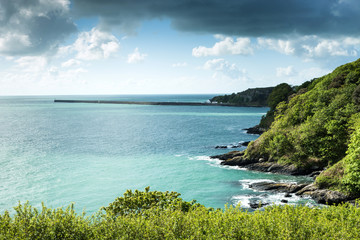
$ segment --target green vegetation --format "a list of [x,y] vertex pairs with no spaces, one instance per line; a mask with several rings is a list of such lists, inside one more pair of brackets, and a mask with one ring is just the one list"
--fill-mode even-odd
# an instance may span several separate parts
[[117,198],[113,203],[110,203],[108,207],[104,207],[103,210],[109,215],[115,216],[133,214],[140,214],[144,212],[149,209],[155,208],[163,210],[170,208],[174,210],[179,210],[185,212],[200,206],[194,199],[192,202],[187,202],[181,199],[179,193],[175,192],[169,192],[149,191],[150,187],[146,187],[144,192],[136,190],[133,193],[131,190],[127,190],[122,197]]
[[[224,210],[219,209],[215,210],[206,208],[202,205],[184,201],[179,198],[179,194],[174,192],[151,192],[148,188],[143,192],[137,191],[133,192],[127,191],[122,198],[117,199],[107,207],[92,216],[87,217],[83,214],[79,215],[74,211],[72,205],[65,209],[48,209],[44,205],[40,211],[32,207],[27,203],[23,205],[19,204],[15,209],[16,213],[12,217],[7,211],[0,216],[0,239],[359,239],[360,209],[349,204],[319,209],[302,206],[276,206],[268,207],[263,211],[257,211],[249,213],[237,207],[228,207]],[[185,210],[181,205],[186,205]]]
[[[295,90],[289,85],[285,83],[282,83],[274,87],[248,89],[242,92],[234,93],[230,95],[217,96],[213,97],[210,101],[224,104],[237,106],[256,107],[264,107],[268,106],[270,109],[265,116],[263,116],[259,125],[260,128],[265,130],[269,129],[270,125],[274,120],[274,115],[276,107],[281,101],[286,101],[291,94],[295,93]],[[305,89],[306,82],[305,84],[294,88]],[[360,88],[359,91],[360,94]]]
[[258,88],[248,89],[242,92],[234,93],[230,95],[216,96],[209,100],[212,102],[222,103],[224,104],[238,106],[259,107],[263,107],[268,106],[267,100],[269,96],[273,89],[273,87],[270,87],[266,88]]
[[307,82],[300,86],[295,88],[295,92],[285,98],[287,90],[284,86],[270,103],[274,114],[274,120],[271,124],[270,129],[249,145],[245,153],[245,158],[256,158],[260,156],[271,161],[275,161],[279,163],[290,164],[307,168],[322,167],[328,168],[316,180],[317,186],[329,188],[353,195],[359,195],[360,190],[360,76],[360,60],[341,66],[328,75]]
[[267,99],[267,104],[270,108],[270,109],[265,116],[263,116],[260,122],[259,127],[266,130],[270,128],[271,124],[274,120],[276,106],[281,102],[286,101],[290,95],[294,93],[294,92],[293,88],[289,85],[285,83],[281,83],[274,88],[270,94]]

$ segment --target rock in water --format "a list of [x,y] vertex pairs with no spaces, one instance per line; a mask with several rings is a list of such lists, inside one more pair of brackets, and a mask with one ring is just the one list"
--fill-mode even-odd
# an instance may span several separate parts
[[269,203],[263,203],[259,201],[254,201],[256,202],[250,202],[249,204],[251,208],[255,209],[263,207],[269,205]]
[[256,125],[256,126],[248,128],[242,129],[247,131],[245,132],[248,134],[256,134],[260,135],[266,131],[258,126],[260,125]]

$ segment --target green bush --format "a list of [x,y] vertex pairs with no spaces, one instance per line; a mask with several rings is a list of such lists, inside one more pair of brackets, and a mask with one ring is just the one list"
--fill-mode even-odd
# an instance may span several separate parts
[[342,180],[342,184],[344,185],[346,190],[355,195],[359,195],[360,191],[360,114],[356,114],[353,119],[355,121],[354,126],[354,131],[351,137],[350,143],[348,148],[346,157],[344,159],[345,168],[345,172],[344,176]]
[[121,215],[136,214],[143,214],[147,209],[157,208],[163,210],[165,209],[180,210],[185,212],[190,210],[192,208],[200,207],[200,204],[197,204],[195,200],[188,202],[185,201],[180,198],[180,194],[176,192],[172,192],[150,191],[150,187],[146,187],[144,192],[137,190],[134,191],[128,190],[124,193],[123,197],[116,198],[114,202],[110,203],[108,207],[103,208],[107,214],[115,216]]
[[[311,208],[304,206],[273,206],[250,213],[238,207],[227,207],[223,210],[210,211],[204,207],[189,208],[187,212],[171,207],[171,200],[168,206],[147,208],[145,215],[134,212],[112,216],[100,212],[88,217],[83,214],[77,215],[70,205],[66,210],[60,209],[53,210],[42,206],[41,211],[31,207],[28,203],[15,207],[16,213],[12,216],[7,212],[0,215],[0,239],[295,239],[360,239],[360,234],[358,230],[360,223],[360,209],[348,204],[323,208]],[[144,194],[143,198],[149,198],[149,202],[153,201],[150,194]]]

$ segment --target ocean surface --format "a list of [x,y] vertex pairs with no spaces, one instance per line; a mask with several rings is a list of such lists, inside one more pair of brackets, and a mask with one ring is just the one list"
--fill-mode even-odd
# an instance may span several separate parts
[[[237,205],[240,201],[242,207],[248,208],[250,201],[259,200],[279,204],[284,194],[274,194],[254,191],[248,187],[250,183],[258,181],[307,182],[308,178],[253,172],[238,168],[221,166],[217,160],[211,160],[209,156],[225,153],[233,149],[214,149],[218,145],[236,145],[240,142],[254,140],[259,136],[247,134],[243,129],[256,125],[268,109],[258,108],[207,106],[167,106],[67,103],[53,103],[54,99],[145,101],[165,101],[204,102],[215,95],[122,95],[118,96],[42,96],[20,97],[0,97],[0,211],[10,210],[20,202],[29,201],[33,206],[40,207],[43,201],[47,207],[66,207],[72,202],[80,213],[83,209],[88,214],[98,211],[100,207],[106,206],[128,189],[143,189],[148,186],[153,190],[178,191],[185,200],[194,199],[208,207],[223,208],[225,204]],[[314,204],[312,200],[295,197],[288,199],[289,203]]]

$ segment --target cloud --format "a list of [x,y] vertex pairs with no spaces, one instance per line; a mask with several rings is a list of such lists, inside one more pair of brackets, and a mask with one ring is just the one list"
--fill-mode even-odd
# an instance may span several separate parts
[[279,77],[286,77],[293,76],[297,73],[296,72],[293,67],[294,66],[289,66],[287,67],[282,67],[276,68],[276,76]]
[[47,57],[43,56],[25,56],[23,57],[16,57],[7,60],[11,65],[3,73],[4,77],[0,79],[3,84],[1,90],[1,94],[34,94],[34,92],[45,94],[49,94],[48,89],[49,88],[56,92],[58,87],[63,87],[67,85],[71,87],[74,86],[75,81],[83,81],[78,77],[88,71],[80,67],[71,67],[62,68]]
[[144,60],[147,56],[147,54],[141,54],[138,49],[139,48],[135,48],[134,52],[128,55],[128,59],[127,62],[132,64],[137,63],[144,61]]
[[286,74],[286,68],[284,68],[283,77],[286,77],[286,82],[292,85],[300,85],[305,81],[320,77],[325,75],[331,72],[333,70],[329,69],[325,69],[317,67],[312,67],[310,68],[302,69],[299,71],[295,71],[291,72],[290,70],[288,77]]
[[74,11],[79,16],[89,17],[100,15],[101,22],[103,27],[120,26],[123,30],[130,31],[139,26],[142,21],[147,20],[163,18],[169,19],[173,27],[182,31],[242,36],[258,37],[262,36],[271,37],[285,36],[290,34],[309,35],[317,35],[325,37],[334,36],[355,36],[360,34],[360,13],[360,1],[356,0],[341,1],[337,0],[294,0],[290,1],[278,0],[229,0],[225,1],[221,0],[185,0],[181,1],[175,0],[145,0],[129,1],[107,0],[105,5],[104,1],[93,0],[73,0]]
[[56,49],[61,42],[68,36],[76,31],[76,27],[69,17],[69,8],[70,2],[67,0],[44,0],[40,1],[36,0],[18,0],[14,1],[0,1],[0,54],[5,55],[35,55],[44,53]]
[[295,49],[293,45],[294,44],[292,41],[288,40],[275,39],[263,38],[258,38],[258,42],[259,46],[265,48],[277,51],[286,55],[291,55],[295,53]]
[[299,36],[296,38],[284,40],[283,39],[263,38],[258,38],[258,48],[263,48],[277,51],[283,54],[288,55],[293,55],[301,57],[307,59],[326,59],[330,57],[353,57],[357,56],[360,50],[360,38],[346,37],[341,37],[330,39],[322,38],[314,35],[312,36]]
[[21,69],[22,72],[33,73],[38,73],[44,70],[46,67],[48,63],[48,59],[46,57],[40,56],[26,56],[16,59],[14,62],[16,63],[16,67],[19,71]]
[[222,41],[217,42],[213,47],[209,48],[202,46],[197,47],[192,50],[192,55],[196,57],[212,56],[231,55],[248,55],[253,54],[253,49],[251,45],[251,42],[249,38],[237,38],[234,42],[234,39],[230,37],[226,37],[221,35],[214,36]]
[[[70,48],[77,52],[76,57],[77,59],[86,60],[95,60],[107,58],[118,51],[120,44],[118,40],[115,36],[110,33],[102,31],[94,27],[90,32],[84,32],[80,33],[76,41]],[[66,52],[66,47],[61,50]]]
[[299,84],[303,83],[305,79],[306,80],[311,80],[311,79],[320,77],[325,75],[333,71],[330,69],[324,69],[316,67],[311,67],[313,68],[308,68],[301,71],[300,71],[298,75],[300,80],[299,79]]
[[180,63],[176,63],[172,64],[172,67],[176,68],[180,67],[184,67],[188,66],[187,62],[178,62]]
[[76,66],[81,64],[81,61],[80,61],[76,59],[72,59],[68,60],[62,63],[61,66],[65,68]]
[[207,70],[212,70],[218,73],[221,73],[228,77],[232,79],[246,79],[246,70],[244,69],[240,69],[236,64],[232,64],[225,60],[226,59],[218,58],[220,59],[215,59],[209,60],[204,64],[203,68]]
[[324,58],[330,56],[357,56],[358,52],[356,49],[356,45],[358,48],[360,45],[360,39],[347,38],[344,40],[328,40],[330,39],[321,40],[317,43],[312,45],[301,45],[305,52],[305,55],[310,58]]

